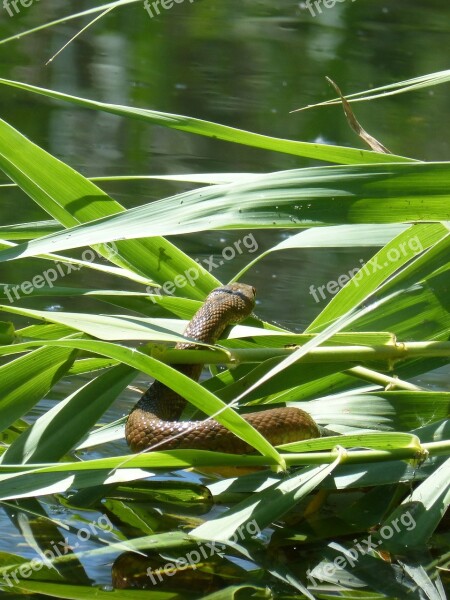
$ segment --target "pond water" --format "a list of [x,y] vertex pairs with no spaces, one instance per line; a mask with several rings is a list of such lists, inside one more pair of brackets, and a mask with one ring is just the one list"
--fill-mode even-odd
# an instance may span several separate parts
[[[334,97],[324,77],[329,75],[346,94],[446,69],[450,44],[450,5],[447,0],[386,0],[382,2],[358,0],[337,1],[332,9],[322,3],[260,0],[186,0],[159,14],[147,12],[140,1],[112,12],[85,31],[47,66],[46,62],[88,21],[74,20],[0,46],[0,76],[101,101],[136,106],[195,117],[282,138],[360,147],[361,143],[348,126],[340,107],[319,108],[291,114],[291,110]],[[87,176],[239,172],[265,172],[314,165],[314,161],[240,146],[83,109],[69,104],[57,103],[4,86],[0,99],[2,117],[39,145]],[[366,248],[356,252],[342,249],[308,250],[276,254],[263,260],[245,276],[258,290],[258,316],[300,332],[331,298],[314,297],[308,290],[336,279],[369,258],[374,251]],[[364,127],[394,153],[429,161],[450,160],[450,87],[443,85],[374,102],[355,105],[356,114]],[[40,24],[99,4],[92,1],[37,0],[11,16],[0,6],[0,35],[3,39]],[[185,184],[156,181],[101,184],[106,191],[128,208],[190,188]],[[180,237],[175,241],[194,257],[217,256],[243,236],[240,232],[212,232]],[[0,207],[0,225],[45,219],[47,215],[15,189],[3,189]],[[53,301],[26,298],[24,306],[108,312],[106,304],[59,298]],[[85,269],[64,284],[117,289],[118,281]],[[2,281],[19,282],[40,271],[36,260],[26,269],[21,262],[2,264]],[[213,274],[226,282],[253,257],[249,251],[218,267]],[[258,253],[290,235],[292,231],[253,231]],[[124,395],[105,417],[114,419],[126,413],[135,395]],[[448,387],[448,371],[440,370],[420,380],[433,387]],[[98,565],[90,575],[101,584],[110,581],[106,569]],[[2,550],[17,551],[17,537],[1,543]],[[1,530],[15,532],[7,518],[0,517]],[[48,403],[68,392],[58,388]],[[124,453],[124,447],[119,441],[113,449]],[[39,412],[49,405],[40,403]]]

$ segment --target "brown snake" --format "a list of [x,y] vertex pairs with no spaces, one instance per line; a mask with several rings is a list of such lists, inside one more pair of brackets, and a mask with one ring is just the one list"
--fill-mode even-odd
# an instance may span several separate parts
[[[178,420],[186,404],[186,400],[162,383],[155,381],[139,400],[130,413],[127,421],[125,433],[128,444],[133,452],[156,449],[161,450],[184,448],[212,450],[238,454],[254,452],[254,449],[223,426],[214,420],[181,422]],[[214,344],[229,324],[238,322],[251,314],[255,303],[255,289],[249,285],[235,283],[215,289],[211,292],[202,306],[193,317],[184,332],[184,336],[209,344]],[[244,418],[267,439],[275,445],[317,437],[321,437],[318,428],[308,413],[296,408],[285,407],[247,414]],[[173,366],[180,372],[196,380],[199,378],[203,364]],[[176,343],[176,349],[190,349],[199,348],[194,343]]]

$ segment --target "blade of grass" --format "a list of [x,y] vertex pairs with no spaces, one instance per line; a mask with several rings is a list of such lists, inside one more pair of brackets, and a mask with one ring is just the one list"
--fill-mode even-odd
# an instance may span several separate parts
[[92,380],[41,416],[36,422],[13,443],[1,457],[0,462],[4,464],[33,462],[38,463],[57,461],[77,443],[95,424],[121,391],[132,381],[135,375],[134,369],[124,365],[118,365]]
[[396,523],[400,525],[395,528],[396,534],[392,538],[382,539],[383,547],[393,553],[402,553],[405,548],[425,548],[432,534],[444,515],[450,503],[450,457],[439,467],[404,500],[389,516],[382,524],[381,531],[383,527],[394,528]]
[[[124,211],[123,207],[112,199],[93,183],[31,142],[12,127],[0,120],[0,166],[35,202],[67,228],[77,224],[98,219],[106,215],[117,214]],[[109,247],[100,246],[96,248],[98,252],[122,268],[130,270],[144,278],[162,283],[173,281],[176,276],[186,271],[193,274],[183,287],[183,295],[201,299],[220,282],[204,268],[168,241],[158,235],[152,239],[125,243],[118,241],[112,253]],[[18,247],[9,250],[15,254]],[[176,294],[179,288],[174,286]]]
[[[428,74],[407,80],[351,94],[346,95],[346,100],[354,102],[359,102],[377,99],[412,91],[416,91],[424,88],[441,84],[450,81],[450,70],[444,70],[442,71]],[[333,104],[341,104],[340,97],[311,105],[291,111],[296,112],[312,108]]]
[[110,7],[115,8],[124,5],[141,1],[139,0],[118,0],[83,11],[71,14],[56,20],[44,24],[22,32],[13,36],[0,40],[0,45],[16,40],[33,33],[53,27],[74,19],[103,11]]
[[[395,281],[395,277],[403,266],[408,264],[411,260],[419,258],[421,253],[430,248],[438,242],[448,237],[448,229],[442,223],[425,223],[411,226],[390,241],[365,264],[359,271],[332,299],[324,309],[308,327],[306,331],[315,331],[337,318],[349,309],[367,301],[373,292],[394,275],[390,282]],[[412,271],[417,282],[416,268],[411,266]],[[395,250],[396,261],[390,258]]]
[[72,349],[62,348],[40,348],[24,356],[18,358],[0,367],[0,405],[1,409],[0,416],[0,431],[5,429],[29,411],[51,389],[54,384],[66,374],[73,362],[77,353]]
[[[300,474],[295,473],[264,491],[243,501],[216,518],[205,522],[191,531],[189,535],[195,538],[222,541],[227,541],[235,535],[235,539],[246,539],[263,529],[280,518],[305,496],[316,488],[336,467],[340,462],[342,454],[338,453],[336,459],[329,465],[304,469]],[[248,526],[251,524],[255,525],[252,532]]]
[[[413,220],[450,220],[450,209],[448,201],[448,188],[450,184],[450,167],[446,162],[421,164],[369,165],[348,167],[322,167],[267,174],[244,183],[223,185],[187,192],[90,223],[73,227],[65,232],[52,234],[0,252],[0,260],[7,260],[119,239],[191,233],[208,229],[263,228],[287,227],[298,228],[344,223],[390,223]],[[16,167],[7,169],[0,155],[0,164],[12,178],[23,180]],[[162,279],[153,258],[152,275],[157,280]],[[395,177],[395,192],[387,193],[393,179]],[[205,271],[208,276],[204,282],[218,281]],[[199,286],[204,278],[200,273],[195,283]],[[18,166],[22,161],[21,155],[14,155]],[[424,217],[424,197],[427,197],[427,211]],[[181,272],[188,271],[179,259]],[[164,251],[164,255],[172,259],[171,252]],[[10,137],[17,139],[17,132]],[[191,289],[187,284],[182,290]],[[123,246],[118,241],[119,251]]]
[[43,95],[47,97],[72,103],[84,107],[130,118],[134,118],[146,122],[239,144],[330,162],[345,164],[409,162],[414,159],[393,155],[386,155],[370,151],[342,147],[323,144],[311,143],[275,138],[230,127],[186,116],[166,113],[140,108],[117,105],[90,100],[51,90],[7,79],[0,78],[0,84]]

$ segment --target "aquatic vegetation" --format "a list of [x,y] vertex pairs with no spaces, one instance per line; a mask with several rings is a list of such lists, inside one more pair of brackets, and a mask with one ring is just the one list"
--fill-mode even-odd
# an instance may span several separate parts
[[[0,583],[6,593],[36,593],[64,598],[85,598],[93,594],[84,566],[90,561],[114,562],[113,574],[116,587],[147,586],[152,598],[245,597],[286,597],[367,597],[418,598],[420,589],[431,598],[443,598],[443,586],[448,579],[448,536],[443,519],[449,499],[449,391],[423,389],[413,378],[449,363],[450,352],[449,273],[450,164],[418,162],[412,158],[366,150],[277,139],[189,117],[103,103],[0,78],[1,84],[94,110],[227,141],[334,163],[334,165],[258,174],[176,175],[177,180],[198,183],[200,187],[127,210],[100,188],[103,180],[91,181],[28,139],[5,121],[0,120],[0,170],[49,216],[50,220],[1,226],[0,262],[38,260],[42,267],[26,280],[0,284],[2,320],[0,324],[0,412],[3,445],[0,460],[0,498],[11,519],[41,558],[30,561],[17,554],[2,553]],[[214,257],[199,262],[177,245],[177,236],[187,233],[241,229],[242,237],[219,258],[231,261],[236,254],[249,253],[247,266],[232,278],[251,283],[253,267],[273,252],[294,252],[306,247],[378,246],[374,256],[324,286],[312,286],[304,292],[329,301],[301,335],[251,316],[215,346],[198,351],[173,350],[173,344],[184,340],[182,330],[209,292],[221,283],[214,275]],[[97,457],[95,450],[123,437],[124,420],[108,423],[103,414],[141,372],[164,382],[187,399],[190,407],[218,420],[255,449],[255,454],[238,456],[201,450],[173,450]],[[287,403],[309,412],[327,435],[274,448],[238,415]],[[89,296],[104,304],[104,313],[35,310],[26,301],[35,297],[83,299]],[[198,362],[199,352],[203,363],[226,366],[198,384],[169,365],[184,361]],[[56,386],[71,381],[70,393],[31,424],[23,417]],[[293,236],[260,253],[255,230],[292,228]],[[112,289],[83,285],[82,273],[87,269],[107,274],[118,281]],[[403,90],[450,79],[448,73],[403,83]],[[189,479],[179,473],[188,467],[218,474]],[[66,274],[80,274],[79,287],[65,285]],[[66,521],[54,512],[54,505],[73,515]],[[111,597],[110,589],[95,589],[96,597]],[[138,592],[122,590],[120,598],[135,598]],[[81,248],[81,259],[66,253]]]

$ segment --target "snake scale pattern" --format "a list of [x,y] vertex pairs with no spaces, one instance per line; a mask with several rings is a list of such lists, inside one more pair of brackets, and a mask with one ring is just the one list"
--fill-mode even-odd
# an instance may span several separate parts
[[[155,381],[143,395],[131,411],[128,418],[125,433],[126,439],[133,452],[153,450],[186,449],[203,449],[238,454],[252,453],[254,449],[217,422],[211,419],[204,421],[178,421],[187,402],[181,396],[162,383]],[[204,343],[215,344],[227,326],[240,321],[251,314],[255,303],[255,289],[251,286],[239,283],[233,283],[213,290],[189,323],[184,333],[185,336]],[[274,445],[318,437],[320,437],[318,427],[309,414],[297,408],[285,407],[247,414],[244,418]],[[195,380],[199,378],[203,365],[173,365],[174,368]],[[199,347],[192,343],[178,343],[174,348],[181,349],[191,349]]]

